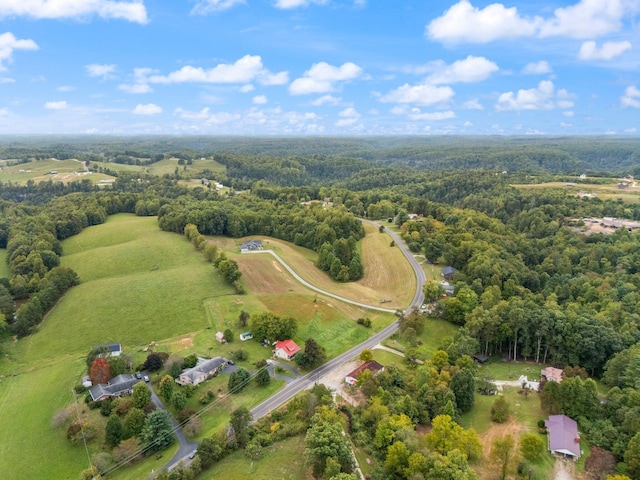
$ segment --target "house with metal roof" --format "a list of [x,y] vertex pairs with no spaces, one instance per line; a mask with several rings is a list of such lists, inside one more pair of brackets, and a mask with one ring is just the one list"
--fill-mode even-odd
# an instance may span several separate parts
[[100,401],[110,397],[119,397],[126,394],[131,394],[133,390],[133,386],[141,381],[131,374],[121,374],[108,381],[107,384],[99,384],[95,385],[89,389],[89,392],[93,401]]
[[576,421],[564,415],[551,415],[545,422],[548,432],[548,448],[552,454],[562,455],[565,457],[569,457],[577,460],[581,456],[580,441],[580,437]]
[[196,386],[209,378],[216,376],[223,371],[227,364],[227,361],[221,357],[215,357],[211,359],[198,358],[197,365],[189,369],[185,369],[175,381],[180,385],[192,385]]

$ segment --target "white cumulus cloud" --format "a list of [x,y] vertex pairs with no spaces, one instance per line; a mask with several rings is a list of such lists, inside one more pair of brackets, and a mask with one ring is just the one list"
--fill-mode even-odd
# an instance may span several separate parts
[[451,119],[456,118],[456,113],[450,110],[449,111],[435,112],[422,112],[416,108],[409,113],[409,119],[416,121],[420,120],[435,121]]
[[112,78],[112,74],[116,71],[116,64],[90,64],[85,66],[85,70],[90,77],[101,77],[104,79]]
[[0,17],[24,16],[39,19],[77,18],[82,19],[96,15],[104,19],[120,19],[142,24],[148,23],[147,13],[143,0],[122,1],[112,0],[1,0],[0,5]]
[[310,94],[315,93],[327,93],[336,89],[336,83],[352,80],[358,78],[362,73],[362,68],[351,62],[345,63],[339,67],[333,66],[325,62],[321,62],[313,65],[310,69],[304,72],[303,76],[294,80],[289,87],[290,93],[294,95]]
[[355,124],[360,119],[361,115],[352,107],[349,107],[345,109],[338,113],[338,117],[342,117],[336,122],[336,126],[341,127],[350,126]]
[[7,70],[3,63],[7,62],[11,62],[14,50],[36,50],[40,47],[32,40],[28,39],[17,39],[11,32],[7,32],[0,35],[0,71]]
[[499,70],[499,67],[493,62],[483,57],[478,57],[470,55],[466,58],[455,62],[449,65],[444,65],[427,78],[427,83],[436,85],[440,84],[463,83],[470,83],[482,81],[489,77],[493,73]]
[[145,105],[139,104],[135,107],[132,113],[136,115],[143,115],[147,116],[156,115],[162,113],[162,108],[152,103],[150,103]]
[[603,60],[608,61],[621,55],[632,48],[632,44],[628,41],[612,42],[604,42],[602,46],[598,47],[595,41],[587,41],[582,44],[577,56],[582,60]]
[[446,102],[452,98],[455,94],[452,88],[448,86],[436,86],[428,84],[414,85],[405,84],[381,97],[379,101],[387,103],[409,103],[421,105],[429,105]]
[[624,107],[640,108],[640,90],[635,86],[628,86],[625,90],[625,94],[621,98],[621,105]]
[[68,108],[68,105],[66,101],[51,101],[44,104],[44,108],[50,110],[62,110]]
[[552,16],[545,18],[537,15],[532,17],[522,16],[515,7],[507,7],[501,3],[490,4],[483,8],[474,7],[469,0],[461,0],[426,26],[425,34],[433,40],[448,43],[487,43],[501,39],[514,39],[524,37],[537,37],[541,38],[557,36],[579,39],[598,37],[619,31],[622,27],[623,18],[634,11],[637,6],[636,0],[581,0],[572,5],[555,9]]
[[523,68],[522,73],[529,75],[540,75],[550,73],[553,71],[547,61],[542,60],[537,62],[532,62],[528,64]]
[[520,17],[516,7],[507,8],[499,3],[490,4],[483,9],[476,8],[467,0],[461,0],[446,11],[442,16],[435,19],[426,26],[426,33],[431,39],[448,43],[487,43],[498,39],[530,36],[535,34],[541,19],[528,19]]
[[254,96],[252,100],[252,103],[256,105],[262,105],[268,103],[268,100],[266,96],[264,95],[257,95],[259,96]]
[[569,93],[564,89],[556,91],[554,84],[548,80],[540,81],[536,88],[528,89],[520,89],[517,93],[511,92],[506,92],[500,95],[495,108],[500,111],[513,110],[549,110],[557,108],[565,109],[573,107],[573,102]]
[[230,9],[238,5],[246,4],[246,0],[198,0],[190,13],[195,14],[205,15],[210,13],[214,13]]
[[328,0],[276,0],[274,7],[281,9],[290,9],[307,6],[313,4],[323,5],[328,3]]
[[333,95],[328,94],[320,97],[316,99],[311,102],[311,105],[316,106],[328,105],[335,106],[339,104],[342,100],[341,98],[332,96]]
[[184,83],[249,83],[255,80],[268,85],[278,84],[278,82],[286,82],[284,78],[288,78],[287,72],[281,72],[277,74],[272,74],[264,67],[260,56],[245,55],[232,64],[220,64],[210,69],[206,69],[199,67],[185,66],[178,70],[165,75],[152,75],[146,78],[147,83],[163,84]]

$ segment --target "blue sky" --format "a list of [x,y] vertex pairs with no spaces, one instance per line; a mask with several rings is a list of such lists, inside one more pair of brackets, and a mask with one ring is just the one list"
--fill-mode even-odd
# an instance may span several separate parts
[[29,133],[306,135],[383,135],[396,134],[452,135],[597,134],[638,135],[640,126],[640,0],[506,0],[502,3],[473,0],[0,0],[0,134]]

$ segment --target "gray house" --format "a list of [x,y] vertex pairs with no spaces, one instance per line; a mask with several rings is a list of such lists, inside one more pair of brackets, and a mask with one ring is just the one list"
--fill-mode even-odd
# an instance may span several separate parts
[[262,240],[251,240],[244,243],[240,246],[241,253],[245,253],[251,251],[261,250],[263,249]]
[[454,276],[457,271],[454,267],[449,266],[442,268],[442,276],[447,280],[452,280]]
[[224,370],[227,364],[226,360],[220,357],[215,357],[215,358],[207,360],[198,357],[198,362],[195,367],[184,370],[181,374],[175,381],[180,385],[197,385],[211,377],[214,377]]
[[133,390],[133,386],[141,381],[131,374],[121,374],[108,381],[107,384],[99,384],[95,385],[89,389],[90,394],[93,401],[100,401],[110,397],[119,397],[126,394],[131,394]]

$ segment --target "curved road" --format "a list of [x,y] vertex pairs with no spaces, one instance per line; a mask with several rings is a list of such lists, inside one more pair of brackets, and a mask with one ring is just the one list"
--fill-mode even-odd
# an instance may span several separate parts
[[375,310],[390,313],[395,313],[397,310],[372,306],[345,298],[340,296],[323,290],[309,283],[299,276],[279,255],[272,250],[255,250],[253,251],[243,252],[250,254],[256,254],[265,253],[270,254],[300,283],[312,290],[340,301],[346,303],[372,310]]
[[[383,340],[397,331],[398,327],[398,320],[358,345],[338,356],[304,376],[289,383],[281,390],[268,399],[251,410],[254,421],[268,414],[272,410],[289,400],[299,392],[310,387],[322,377],[328,374],[335,368],[349,361],[363,350],[372,348]],[[404,314],[410,313],[414,307],[419,307],[424,301],[423,287],[426,281],[426,275],[420,264],[415,258],[401,238],[395,232],[385,229],[386,233],[395,241],[396,246],[400,248],[414,270],[417,282],[415,295],[409,307],[405,310]],[[337,299],[366,308],[395,313],[397,310],[383,309],[358,303],[321,290],[307,283],[296,274],[276,255],[272,252],[281,264],[297,279],[314,290]],[[378,222],[365,221],[378,227]]]

